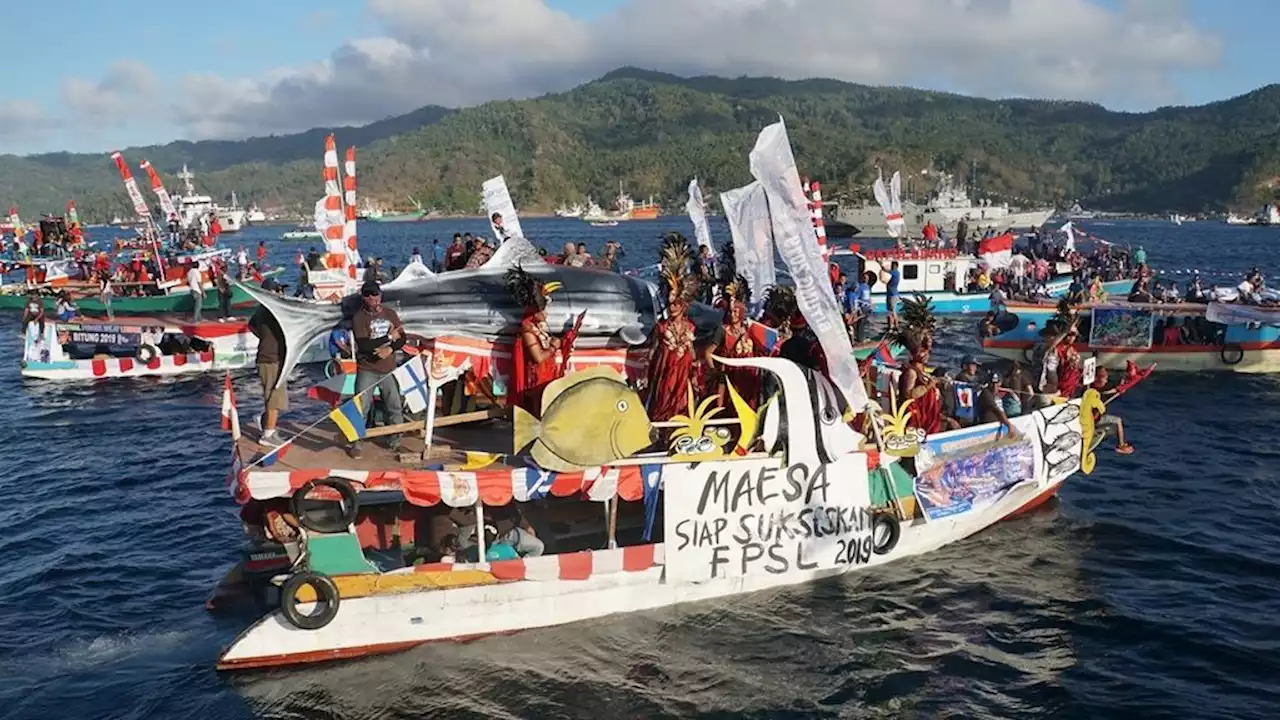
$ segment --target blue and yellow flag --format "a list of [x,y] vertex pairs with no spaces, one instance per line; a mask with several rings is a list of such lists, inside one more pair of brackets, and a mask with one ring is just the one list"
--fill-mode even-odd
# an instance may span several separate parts
[[366,436],[367,432],[366,421],[366,412],[363,406],[363,395],[357,395],[350,400],[337,407],[329,413],[329,417],[334,421],[349,442],[353,442]]

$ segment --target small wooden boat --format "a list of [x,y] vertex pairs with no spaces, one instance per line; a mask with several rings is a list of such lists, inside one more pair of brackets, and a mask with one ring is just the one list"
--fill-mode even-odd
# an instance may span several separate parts
[[[1122,370],[1130,360],[1143,367],[1156,362],[1162,370],[1261,373],[1280,372],[1280,308],[1213,302],[1208,304],[1156,303],[1133,303],[1122,301],[1081,306],[1077,352],[1096,356],[1100,367]],[[1055,306],[1011,303],[997,321],[1000,332],[982,340],[983,349],[992,355],[1029,362],[1047,324],[1058,312]]]
[[[709,398],[672,423],[650,424],[625,383],[588,405],[559,406],[585,397],[568,389],[608,383],[608,369],[569,374],[546,389],[536,433],[554,432],[555,412],[571,413],[589,439],[537,434],[530,455],[542,441],[557,446],[553,470],[520,454],[522,418],[471,425],[463,418],[436,416],[430,447],[409,436],[397,452],[372,446],[358,461],[342,453],[342,437],[329,424],[306,427],[281,448],[240,440],[232,469],[233,493],[247,508],[242,517],[258,539],[215,592],[209,607],[222,609],[250,599],[265,602],[270,611],[238,636],[217,662],[222,671],[293,665],[393,652],[429,642],[470,639],[715,599],[854,572],[874,572],[885,563],[935,550],[1047,501],[1073,473],[1094,469],[1094,414],[1102,405],[1096,392],[1013,420],[1020,437],[1008,439],[994,423],[921,439],[905,428],[902,411],[875,418],[876,436],[897,441],[874,443],[843,422],[840,395],[824,377],[776,357],[720,361],[773,375],[783,400],[754,410],[735,401],[736,419],[719,420]],[[508,516],[514,502],[537,534],[511,533],[529,546],[521,557],[491,555],[490,517]],[[658,425],[673,433],[669,450],[643,451]],[[467,527],[476,528],[473,560],[455,551]]]
[[[162,376],[243,368],[254,364],[258,338],[249,331],[244,317],[222,322],[214,320],[192,323],[189,317],[160,316],[119,316],[113,320],[78,318],[66,321],[47,319],[44,323],[32,322],[25,327],[21,374],[25,377],[61,381],[148,376]],[[316,362],[328,359],[323,345],[316,345],[304,354],[303,362]]]
[[281,240],[299,240],[322,239],[324,234],[313,229],[308,229],[304,226],[295,230],[284,232],[281,236]]
[[615,220],[609,220],[607,221],[601,221],[591,222],[590,225],[591,227],[602,228],[607,228],[616,227],[620,224]]

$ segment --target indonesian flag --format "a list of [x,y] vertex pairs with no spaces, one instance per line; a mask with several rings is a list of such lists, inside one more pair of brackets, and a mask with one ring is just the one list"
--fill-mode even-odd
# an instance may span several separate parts
[[222,429],[230,432],[233,439],[238,441],[241,436],[240,424],[230,375],[228,371],[226,375],[222,400],[221,419]]
[[1011,233],[1007,233],[980,241],[979,250],[979,255],[990,269],[1006,268],[1011,264],[1012,256],[1012,250],[1014,239]]

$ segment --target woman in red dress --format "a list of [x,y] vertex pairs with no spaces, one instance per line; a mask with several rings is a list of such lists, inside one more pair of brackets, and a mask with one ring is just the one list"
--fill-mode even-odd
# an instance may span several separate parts
[[[721,286],[726,307],[723,325],[723,339],[715,351],[718,356],[728,358],[740,358],[755,357],[763,354],[748,332],[747,310],[750,294],[744,278],[739,276]],[[723,379],[732,384],[742,398],[753,408],[758,407],[761,388],[760,372],[753,368],[743,368],[723,367]],[[719,390],[723,407],[732,407],[726,384],[722,383]]]
[[582,317],[578,317],[578,323],[561,338],[551,335],[547,324],[545,311],[551,293],[560,288],[560,282],[544,283],[518,267],[507,271],[504,280],[513,297],[524,309],[518,336],[513,344],[513,378],[508,392],[509,404],[518,405],[535,414],[539,413],[542,390],[547,384],[562,376]]
[[901,370],[897,400],[900,406],[910,400],[908,426],[922,430],[928,435],[942,431],[942,405],[941,392],[936,380],[927,368],[933,342],[932,332],[936,322],[928,299],[918,295],[915,299],[903,297],[899,331],[896,339],[908,350],[910,357],[908,365]]
[[695,382],[695,397],[701,396],[697,375],[694,371],[698,358],[694,345],[695,327],[686,314],[688,303],[698,296],[697,276],[690,272],[690,263],[693,258],[687,240],[676,232],[666,239],[661,255],[661,272],[668,305],[666,317],[656,323],[651,335],[652,353],[649,364],[648,389],[648,414],[651,421],[666,421],[677,415],[693,412],[687,407],[689,384]]
[[1058,355],[1058,392],[1064,398],[1069,399],[1073,397],[1079,389],[1083,376],[1083,367],[1079,352],[1074,348],[1079,334],[1074,323],[1068,330],[1062,342],[1057,346],[1056,351]]

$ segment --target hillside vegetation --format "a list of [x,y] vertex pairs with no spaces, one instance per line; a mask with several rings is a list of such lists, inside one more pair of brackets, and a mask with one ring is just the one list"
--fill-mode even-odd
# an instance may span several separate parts
[[[1034,100],[990,100],[904,88],[871,87],[828,80],[785,81],[768,78],[685,78],[625,67],[570,91],[525,101],[500,101],[455,111],[431,107],[364,127],[337,129],[339,146],[358,145],[360,193],[387,206],[405,207],[409,195],[442,212],[477,212],[481,181],[503,173],[520,210],[543,211],[592,195],[603,205],[617,193],[620,181],[632,196],[682,204],[688,179],[698,176],[708,196],[750,181],[746,157],[760,128],[784,116],[803,172],[823,181],[827,196],[867,197],[878,165],[914,177],[925,167],[976,176],[981,195],[1022,205],[1081,203],[1100,210],[1200,212],[1255,208],[1280,196],[1279,86],[1272,85],[1237,98],[1198,107],[1173,107],[1140,114],[1115,112],[1089,103]],[[223,199],[234,189],[243,202],[308,209],[320,192],[319,162],[325,128],[294,135],[238,141],[181,142],[124,151],[133,165],[145,157],[164,173],[171,192],[179,182],[171,175],[188,162],[201,190]],[[88,218],[127,212],[127,199],[106,153],[0,157],[0,197],[31,213],[56,210],[73,197]]]

